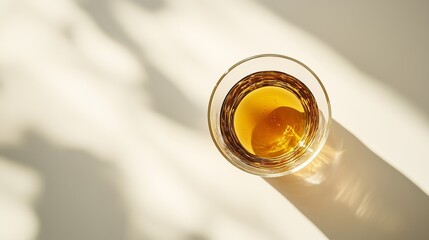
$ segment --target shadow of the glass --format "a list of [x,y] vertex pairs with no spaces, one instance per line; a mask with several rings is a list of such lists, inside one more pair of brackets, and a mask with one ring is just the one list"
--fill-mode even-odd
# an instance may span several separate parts
[[317,158],[308,166],[294,174],[277,178],[266,178],[265,180],[281,193],[324,233],[329,239],[429,239],[429,196],[407,178],[374,153],[343,127],[334,121],[331,129],[331,133],[326,144]]

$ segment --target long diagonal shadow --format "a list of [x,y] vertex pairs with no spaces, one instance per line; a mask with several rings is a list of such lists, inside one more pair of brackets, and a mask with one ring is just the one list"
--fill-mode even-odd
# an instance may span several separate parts
[[319,155],[310,165],[294,174],[277,178],[266,178],[265,180],[281,193],[293,204],[330,239],[429,239],[429,196],[407,178],[370,150],[354,136],[338,123],[334,122],[332,126],[332,131],[326,144]]

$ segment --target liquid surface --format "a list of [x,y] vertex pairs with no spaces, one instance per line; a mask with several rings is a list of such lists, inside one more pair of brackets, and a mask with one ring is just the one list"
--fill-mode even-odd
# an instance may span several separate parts
[[236,83],[231,89],[225,98],[221,109],[220,118],[221,132],[224,143],[235,156],[245,163],[260,168],[277,168],[289,163],[304,153],[316,134],[319,122],[319,111],[314,97],[309,89],[300,81],[294,77],[283,72],[271,71],[262,71],[248,75]]
[[250,153],[263,157],[275,157],[288,152],[295,148],[303,136],[306,124],[304,109],[299,98],[293,93],[281,87],[266,86],[256,89],[245,96],[238,105],[234,115],[234,127],[235,133],[242,146]]

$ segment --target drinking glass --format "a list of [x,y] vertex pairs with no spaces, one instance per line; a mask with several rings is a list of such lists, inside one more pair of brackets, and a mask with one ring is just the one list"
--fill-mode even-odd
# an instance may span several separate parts
[[[312,161],[320,151],[325,143],[328,137],[331,120],[331,111],[330,102],[326,91],[321,81],[311,69],[301,62],[293,58],[287,56],[276,54],[261,54],[244,59],[235,64],[222,75],[214,88],[209,101],[208,110],[208,124],[211,136],[216,146],[223,156],[232,164],[242,170],[249,173],[264,177],[277,177],[293,173],[304,167]],[[314,97],[317,106],[318,124],[314,126],[315,132],[310,139],[303,139],[311,136],[303,136],[303,138],[292,151],[281,155],[275,158],[256,156],[255,154],[247,153],[250,157],[246,159],[236,153],[232,148],[231,144],[225,138],[225,134],[234,134],[230,131],[222,131],[221,117],[221,113],[224,101],[230,91],[239,81],[252,74],[264,71],[274,71],[288,74],[306,86]]]

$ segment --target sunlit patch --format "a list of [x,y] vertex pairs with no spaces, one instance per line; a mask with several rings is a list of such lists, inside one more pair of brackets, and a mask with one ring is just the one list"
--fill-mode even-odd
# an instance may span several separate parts
[[11,160],[0,157],[0,224],[1,228],[0,235],[0,239],[35,239],[38,233],[39,223],[34,208],[37,198],[41,192],[42,182],[39,174],[32,169],[18,164]]

